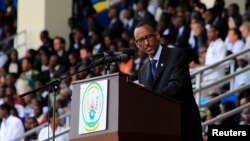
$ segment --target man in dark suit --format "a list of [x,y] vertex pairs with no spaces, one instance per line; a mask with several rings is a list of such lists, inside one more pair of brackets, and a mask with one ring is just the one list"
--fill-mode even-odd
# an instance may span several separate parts
[[154,26],[148,23],[142,22],[137,25],[134,31],[134,36],[137,47],[142,51],[148,54],[149,58],[148,62],[143,65],[139,73],[139,82],[143,84],[147,88],[151,89],[151,90],[174,99],[180,101],[181,105],[181,141],[202,141],[201,121],[200,120],[199,111],[194,98],[192,90],[191,83],[187,61],[187,55],[184,50],[176,48],[170,48],[160,45],[160,33],[156,32]]
[[148,1],[146,0],[138,0],[137,4],[136,5],[137,7],[135,15],[135,20],[138,21],[147,21],[151,23],[152,25],[156,26],[157,23],[156,22],[154,17],[147,9],[148,5]]
[[115,38],[120,37],[120,36],[124,30],[122,21],[119,18],[119,13],[116,7],[115,6],[111,6],[113,7],[110,7],[108,15],[111,20],[111,21],[108,27],[104,32],[104,34],[107,34],[113,38]]

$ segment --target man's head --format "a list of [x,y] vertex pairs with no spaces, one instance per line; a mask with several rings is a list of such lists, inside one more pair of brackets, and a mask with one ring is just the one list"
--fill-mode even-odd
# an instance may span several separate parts
[[76,65],[79,59],[79,57],[77,56],[79,56],[77,52],[71,52],[68,57],[70,65],[74,66],[75,65]]
[[2,118],[6,118],[10,115],[11,107],[11,106],[5,103],[1,105],[0,106],[0,116],[1,120]]
[[228,32],[227,36],[230,42],[233,43],[234,43],[241,38],[241,34],[239,30],[235,28],[234,29],[230,29]]
[[138,12],[143,11],[145,11],[147,9],[148,5],[148,1],[146,0],[139,0],[137,3],[137,10]]
[[205,13],[205,22],[210,24],[213,23],[216,17],[216,13],[214,8],[212,8],[208,9]]
[[34,117],[28,117],[25,121],[25,128],[27,128],[29,130],[34,128],[38,126],[38,122],[36,118]]
[[82,48],[81,46],[80,53],[80,58],[82,59],[86,59],[92,56],[92,51],[89,47],[85,46],[83,46]]
[[202,14],[207,10],[206,5],[202,3],[197,3],[195,6],[195,11],[196,11]]
[[47,116],[51,125],[52,125],[56,124],[54,125],[58,126],[60,121],[59,116],[60,116],[57,109],[55,109],[55,124],[54,122],[53,113],[53,109],[52,108],[48,111]]
[[227,14],[230,16],[238,15],[240,10],[239,5],[237,3],[233,3],[229,5],[227,9]]
[[212,42],[210,41],[215,41],[218,37],[219,36],[219,32],[217,28],[213,26],[209,28],[207,32],[207,36],[209,41]]
[[156,33],[154,26],[146,22],[142,22],[137,25],[134,31],[134,35],[136,46],[142,51],[147,54],[151,57],[154,57],[159,47],[160,43],[160,35],[157,31]]
[[54,54],[50,56],[49,65],[50,68],[52,68],[56,67],[56,65],[60,64],[59,56],[56,54]]
[[46,30],[44,30],[40,32],[40,39],[42,42],[46,42],[46,41],[49,37],[49,32]]
[[15,74],[11,73],[7,73],[9,74],[6,74],[5,79],[5,84],[8,86],[14,86],[15,82],[16,82],[16,78]]
[[192,19],[191,28],[191,29],[194,34],[194,36],[198,37],[199,36],[201,35],[204,30],[205,24],[204,26],[204,21],[203,21],[200,19],[194,19],[193,21]]
[[109,18],[114,19],[112,18],[117,18],[119,15],[119,13],[116,7],[115,6],[111,6],[113,7],[110,7],[108,15]]
[[129,20],[133,18],[134,16],[134,11],[133,10],[128,8],[128,9],[125,10],[124,17]]
[[24,58],[22,62],[22,69],[25,73],[26,72],[32,69],[32,60],[29,58]]
[[250,37],[250,22],[245,22],[241,25],[240,29],[242,36],[242,37],[246,39],[249,35]]
[[173,19],[173,24],[176,28],[180,28],[184,23],[184,18],[180,16],[178,16]]
[[54,47],[55,51],[58,51],[56,52],[61,51],[65,49],[65,40],[61,37],[55,37],[53,43],[54,43]]

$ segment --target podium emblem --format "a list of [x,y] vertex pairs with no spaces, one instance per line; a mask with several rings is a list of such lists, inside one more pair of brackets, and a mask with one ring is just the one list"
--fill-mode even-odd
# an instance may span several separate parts
[[102,80],[104,81],[93,82],[86,84],[82,85],[81,88],[81,95],[80,108],[79,123],[83,123],[79,126],[79,132],[80,134],[94,132],[107,129],[106,128],[106,122],[107,94],[107,80]]

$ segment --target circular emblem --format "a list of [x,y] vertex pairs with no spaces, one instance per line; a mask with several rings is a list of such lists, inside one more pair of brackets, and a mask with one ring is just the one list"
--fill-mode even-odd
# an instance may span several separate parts
[[84,93],[82,104],[82,114],[85,125],[84,126],[85,130],[89,132],[93,132],[94,131],[98,128],[99,124],[99,120],[102,114],[103,108],[103,100],[104,100],[103,96],[103,92],[101,87],[98,83],[94,82],[93,82],[91,83],[90,83]]

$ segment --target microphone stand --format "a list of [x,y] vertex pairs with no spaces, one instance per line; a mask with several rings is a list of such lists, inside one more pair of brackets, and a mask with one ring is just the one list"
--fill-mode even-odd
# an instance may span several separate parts
[[110,63],[105,63],[105,67],[104,72],[105,75],[110,74]]
[[[108,60],[104,57],[102,58],[97,61],[92,63],[85,69],[79,71],[72,74],[67,75],[69,76],[60,77],[56,79],[51,81],[40,87],[31,91],[21,94],[20,97],[23,97],[27,95],[32,94],[36,92],[44,89],[47,88],[52,91],[53,91],[54,95],[54,103],[53,107],[54,105],[53,112],[53,122],[54,120],[53,127],[55,128],[55,116],[56,100],[56,95],[59,94],[60,84],[61,81],[65,79],[71,78],[71,77],[80,73],[91,69],[99,65],[105,64],[105,69],[107,65],[107,68],[109,68],[109,61],[111,60]],[[55,141],[55,130],[54,128],[53,131],[53,136],[52,134],[53,141]],[[48,125],[48,131],[49,129],[49,123]]]

